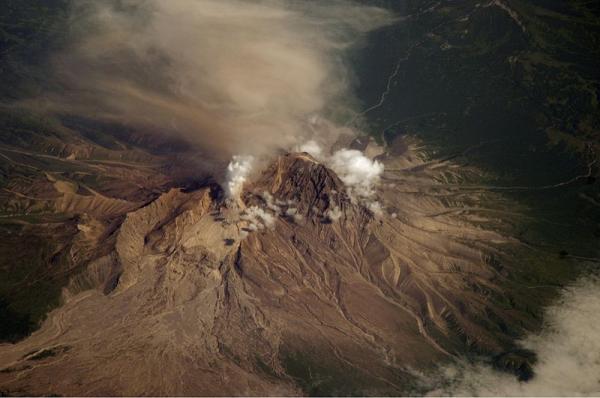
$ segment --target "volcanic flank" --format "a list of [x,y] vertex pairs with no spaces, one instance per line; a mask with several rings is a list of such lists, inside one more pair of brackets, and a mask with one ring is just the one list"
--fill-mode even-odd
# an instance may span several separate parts
[[[0,346],[2,390],[14,393],[76,395],[179,395],[400,394],[412,389],[410,369],[421,369],[469,350],[499,354],[510,348],[508,332],[491,328],[487,319],[519,319],[519,312],[499,309],[479,289],[496,292],[499,271],[486,260],[477,244],[464,244],[464,240],[503,242],[501,235],[470,227],[446,214],[433,218],[428,210],[440,210],[435,198],[412,200],[394,184],[379,192],[397,215],[378,218],[361,203],[351,199],[337,174],[304,152],[280,156],[254,181],[247,184],[241,196],[241,209],[226,202],[219,186],[207,186],[194,191],[172,189],[150,203],[128,213],[120,225],[97,222],[80,225],[81,243],[94,227],[96,236],[105,236],[110,249],[86,266],[86,272],[73,279],[64,294],[66,304],[52,312],[40,330],[18,344]],[[395,165],[409,171],[413,186],[420,177],[415,168],[396,158]],[[390,172],[388,178],[401,175]]]

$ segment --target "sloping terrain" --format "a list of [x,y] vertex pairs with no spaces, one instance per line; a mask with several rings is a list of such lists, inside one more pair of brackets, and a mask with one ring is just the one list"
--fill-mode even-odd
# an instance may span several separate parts
[[[218,186],[209,186],[193,191],[171,190],[150,203],[128,213],[118,227],[98,224],[78,227],[89,239],[111,233],[113,248],[98,255],[64,292],[65,304],[51,314],[37,333],[17,344],[0,346],[0,387],[11,393],[77,395],[168,395],[399,394],[415,390],[411,369],[423,369],[469,351],[501,356],[512,349],[512,339],[521,327],[532,327],[535,323],[519,305],[500,304],[512,301],[510,291],[504,291],[506,273],[496,258],[509,259],[497,249],[517,244],[512,240],[482,227],[483,217],[456,217],[443,201],[425,192],[428,186],[447,191],[448,185],[433,180],[431,166],[421,162],[415,148],[400,155],[389,155],[385,160],[390,169],[386,180],[410,178],[413,184],[385,183],[380,193],[387,207],[396,210],[391,217],[380,218],[345,194],[345,186],[331,170],[304,153],[279,156],[246,190],[240,206],[224,200]],[[514,356],[515,368],[527,368],[527,357]],[[245,217],[253,209],[263,209],[262,216]],[[416,200],[414,193],[403,192],[408,188],[423,190]],[[78,286],[95,286],[89,291]]]
[[217,183],[226,165],[171,133],[110,122],[94,115],[44,110],[43,93],[69,91],[47,71],[47,56],[62,48],[71,32],[67,30],[70,0],[8,0],[0,19],[0,394],[47,395],[391,395],[424,393],[418,375],[457,358],[482,360],[523,380],[531,378],[535,355],[514,345],[526,331],[540,330],[543,308],[586,267],[597,267],[600,234],[598,168],[598,7],[591,2],[576,0],[562,6],[546,0],[426,1],[365,0],[360,3],[389,7],[400,14],[396,22],[370,34],[364,49],[355,54],[358,100],[365,105],[344,126],[359,126],[387,146],[374,148],[364,136],[349,145],[386,164],[375,196],[382,206],[382,215],[367,201],[351,197],[341,180],[328,166],[305,153],[281,154],[249,181],[239,201],[227,200]]
[[[153,200],[172,186],[184,187],[204,179],[195,161],[185,161],[187,148],[175,150],[161,139],[142,133],[129,132],[125,137],[119,135],[119,126],[111,126],[112,135],[104,133],[106,127],[89,121],[68,127],[56,118],[10,108],[0,108],[0,117],[3,123],[0,139],[0,227],[3,237],[0,244],[0,315],[5,321],[0,333],[0,340],[16,341],[37,328],[47,312],[59,304],[61,289],[68,283],[71,276],[78,273],[103,250],[98,246],[111,241],[112,228],[120,224],[125,214]],[[158,147],[166,150],[167,154],[159,152]],[[101,228],[108,228],[103,236]]]

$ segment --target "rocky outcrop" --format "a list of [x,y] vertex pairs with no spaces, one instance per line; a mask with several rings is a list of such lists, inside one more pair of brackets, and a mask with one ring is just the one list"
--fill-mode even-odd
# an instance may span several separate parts
[[185,206],[192,206],[191,202],[195,202],[190,210],[185,213],[187,222],[192,223],[207,212],[210,206],[210,189],[203,190],[193,195],[189,195],[178,189],[172,189],[148,205],[128,214],[118,231],[115,248],[124,273],[119,284],[124,288],[134,283],[139,273],[147,237],[153,231],[176,218],[181,212],[185,210]]
[[347,208],[350,202],[343,183],[335,173],[324,165],[318,162],[307,153],[297,153],[280,156],[265,170],[257,181],[249,187],[249,193],[256,193],[267,192],[275,197],[281,203],[296,204],[299,213],[305,215],[317,213],[323,214],[335,207]]

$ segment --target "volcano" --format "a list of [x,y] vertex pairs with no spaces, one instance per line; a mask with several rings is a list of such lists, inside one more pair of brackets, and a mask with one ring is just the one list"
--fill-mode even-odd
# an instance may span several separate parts
[[280,1],[203,0],[6,0],[0,12],[0,396],[337,396],[552,396],[599,395],[600,341],[600,301],[600,167],[599,57],[600,7],[593,1],[562,2],[513,0],[438,2],[364,0]]
[[[501,295],[502,267],[482,255],[486,251],[463,242],[470,232],[484,241],[500,241],[503,237],[456,221],[453,229],[449,216],[431,217],[427,210],[437,208],[433,199],[412,201],[402,193],[403,184],[389,184],[379,193],[396,212],[393,216],[377,216],[363,203],[350,197],[342,181],[332,170],[306,153],[291,153],[277,157],[257,178],[247,184],[238,204],[226,199],[218,185],[205,185],[193,190],[173,188],[145,205],[128,212],[117,225],[91,217],[80,219],[75,246],[94,247],[98,252],[82,273],[73,278],[63,293],[65,304],[51,313],[40,330],[18,344],[0,346],[4,367],[0,373],[0,386],[12,393],[73,395],[292,395],[401,394],[414,390],[414,369],[424,369],[468,351],[502,354],[510,350],[510,331],[496,326],[523,318],[519,311],[498,307],[493,295]],[[507,366],[526,367],[527,361],[516,355]],[[404,167],[415,179],[414,167]],[[390,170],[388,178],[400,175]]]

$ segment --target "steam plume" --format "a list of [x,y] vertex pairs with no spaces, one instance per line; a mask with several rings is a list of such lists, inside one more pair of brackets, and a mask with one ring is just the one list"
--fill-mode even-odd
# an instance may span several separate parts
[[360,198],[368,198],[372,197],[374,193],[373,188],[377,183],[384,168],[382,164],[376,160],[372,161],[361,152],[357,150],[343,149],[334,153],[330,161],[331,166],[348,188],[352,194]]
[[[314,140],[310,140],[296,148],[297,151],[309,153],[313,157],[322,161],[329,165],[338,175],[347,187],[348,193],[353,200],[358,200],[367,206],[375,215],[379,216],[383,215],[383,210],[381,204],[372,198],[376,195],[374,189],[380,180],[380,177],[384,170],[383,164],[376,160],[371,160],[361,152],[357,150],[345,149],[338,150],[331,155],[324,154],[323,148]],[[336,221],[342,214],[334,209],[329,216],[332,221]]]
[[227,167],[226,174],[226,178],[227,180],[225,188],[226,194],[229,199],[238,199],[243,189],[243,186],[252,170],[254,159],[252,156],[243,156],[235,155]]

